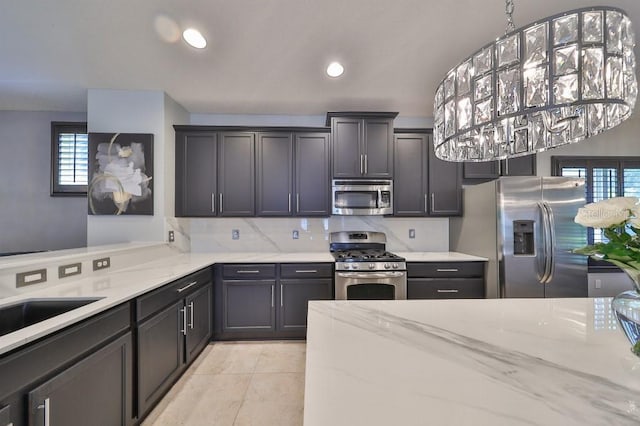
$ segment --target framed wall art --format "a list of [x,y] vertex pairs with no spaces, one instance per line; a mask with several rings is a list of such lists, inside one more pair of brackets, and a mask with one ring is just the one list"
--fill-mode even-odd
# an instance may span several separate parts
[[96,215],[153,215],[153,134],[119,133],[89,133],[89,184],[87,193],[89,214]]

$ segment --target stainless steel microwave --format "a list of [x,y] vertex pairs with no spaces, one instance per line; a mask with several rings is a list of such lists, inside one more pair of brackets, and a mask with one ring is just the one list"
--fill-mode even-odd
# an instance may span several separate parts
[[332,214],[337,215],[384,215],[393,213],[393,184],[391,180],[348,179],[334,179],[332,182]]

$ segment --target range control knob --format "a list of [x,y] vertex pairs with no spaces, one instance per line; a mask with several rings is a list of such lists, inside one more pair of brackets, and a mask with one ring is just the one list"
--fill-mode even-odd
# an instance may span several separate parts
[[375,264],[373,263],[369,263],[368,268],[371,269],[375,269]]
[[391,267],[391,265],[387,263],[385,263],[384,266],[385,269],[390,269]]
[[396,269],[400,266],[396,263],[395,263],[392,265],[393,269]]
[[358,269],[358,268],[357,264],[352,264],[351,267],[351,269]]

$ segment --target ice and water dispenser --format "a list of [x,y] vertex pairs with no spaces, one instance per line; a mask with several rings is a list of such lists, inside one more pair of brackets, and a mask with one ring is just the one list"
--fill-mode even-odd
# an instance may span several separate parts
[[535,255],[534,236],[534,220],[513,220],[513,251],[514,255]]

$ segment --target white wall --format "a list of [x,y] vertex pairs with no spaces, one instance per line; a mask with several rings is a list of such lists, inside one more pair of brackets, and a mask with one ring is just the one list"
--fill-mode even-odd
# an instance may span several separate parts
[[79,122],[86,121],[86,114],[69,112],[48,112],[0,111],[0,191],[0,253],[65,249],[85,246],[87,237],[86,229],[87,197],[50,197],[51,157],[51,121],[66,121]]
[[173,145],[174,135],[171,124],[185,124],[188,119],[187,111],[161,91],[138,91],[90,89],[88,95],[88,132],[125,133],[150,133],[154,134],[153,151],[154,160],[153,183],[154,211],[153,216],[131,215],[89,215],[87,222],[87,242],[88,246],[131,241],[166,241],[166,222],[167,212],[172,210],[169,204],[173,202],[173,175],[171,165],[173,161]]

